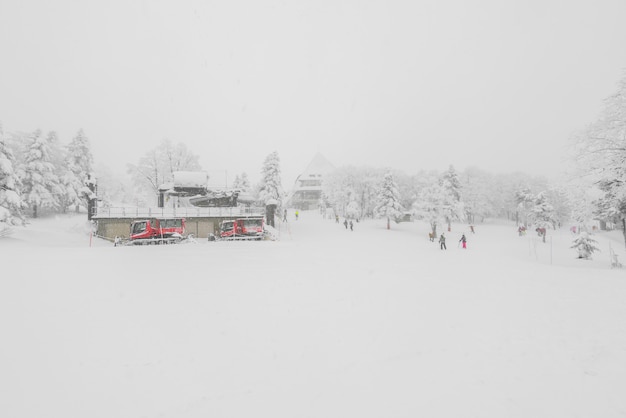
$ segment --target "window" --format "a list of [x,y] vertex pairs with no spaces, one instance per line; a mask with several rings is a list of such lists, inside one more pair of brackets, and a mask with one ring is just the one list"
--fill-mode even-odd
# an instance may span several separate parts
[[142,222],[137,222],[133,224],[132,230],[132,234],[137,234],[145,231],[146,229],[147,222],[145,221],[140,221]]
[[248,219],[244,221],[244,226],[247,227],[261,227],[262,225],[262,220],[260,219]]

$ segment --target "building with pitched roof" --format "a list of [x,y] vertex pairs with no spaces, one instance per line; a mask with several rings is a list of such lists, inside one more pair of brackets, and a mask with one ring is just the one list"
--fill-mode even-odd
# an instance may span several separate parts
[[287,200],[288,206],[302,210],[317,209],[321,203],[322,193],[322,182],[325,175],[336,168],[321,154],[317,153],[304,171],[297,178]]

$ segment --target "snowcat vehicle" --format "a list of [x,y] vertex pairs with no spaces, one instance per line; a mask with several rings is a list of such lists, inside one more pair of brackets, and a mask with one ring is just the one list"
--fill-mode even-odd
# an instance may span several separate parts
[[220,223],[220,238],[226,240],[261,240],[264,236],[264,222],[262,217],[248,217],[246,218],[239,218],[232,220],[225,220]]
[[178,243],[184,239],[185,227],[185,218],[149,218],[151,219],[137,220],[131,223],[129,239],[128,243],[131,245],[154,244],[171,244]]

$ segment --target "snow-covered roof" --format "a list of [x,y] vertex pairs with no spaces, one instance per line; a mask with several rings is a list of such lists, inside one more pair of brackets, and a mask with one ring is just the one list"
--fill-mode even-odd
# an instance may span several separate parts
[[335,169],[334,165],[327,160],[322,154],[318,152],[314,157],[307,167],[300,175],[297,179],[304,179],[312,177],[320,177]]

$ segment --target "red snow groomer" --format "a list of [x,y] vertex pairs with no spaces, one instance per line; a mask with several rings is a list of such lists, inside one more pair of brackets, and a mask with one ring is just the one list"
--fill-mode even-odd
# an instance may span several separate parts
[[137,245],[146,244],[168,244],[177,243],[183,240],[185,231],[185,218],[149,218],[151,219],[138,220],[131,223],[129,239],[129,243]]
[[264,222],[262,217],[249,217],[245,218],[240,218],[232,220],[225,220],[220,223],[220,238],[227,240],[259,240],[263,239],[264,233]]

